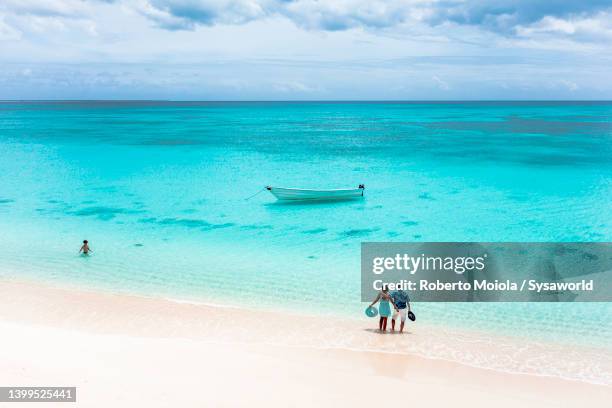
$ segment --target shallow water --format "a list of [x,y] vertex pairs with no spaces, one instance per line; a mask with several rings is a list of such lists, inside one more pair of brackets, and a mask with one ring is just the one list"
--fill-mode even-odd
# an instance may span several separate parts
[[[361,241],[612,241],[612,141],[612,103],[167,103],[139,102],[5,103],[0,103],[0,277],[39,279],[138,294],[361,317],[365,306],[359,302],[359,250]],[[590,304],[417,304],[418,320],[541,339],[601,346],[612,344],[612,307],[606,303]],[[355,187],[362,182],[367,186],[365,201],[305,205],[278,203],[265,191],[246,201],[265,185],[323,188]],[[83,238],[89,239],[94,255],[85,258],[76,254]]]

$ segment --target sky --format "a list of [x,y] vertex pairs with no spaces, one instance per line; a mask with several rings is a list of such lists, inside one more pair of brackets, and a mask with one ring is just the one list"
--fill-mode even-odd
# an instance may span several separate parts
[[209,0],[0,0],[0,99],[159,99],[182,100],[345,100],[612,99],[612,0]]

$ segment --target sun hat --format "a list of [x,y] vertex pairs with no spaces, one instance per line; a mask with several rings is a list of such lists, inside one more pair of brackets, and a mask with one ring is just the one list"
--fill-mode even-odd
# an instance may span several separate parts
[[369,306],[369,307],[365,309],[365,314],[369,317],[375,317],[378,315],[378,311],[376,307],[372,306]]

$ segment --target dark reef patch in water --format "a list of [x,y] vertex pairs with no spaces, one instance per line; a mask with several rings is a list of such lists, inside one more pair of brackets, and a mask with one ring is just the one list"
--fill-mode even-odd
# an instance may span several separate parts
[[103,192],[107,192],[114,193],[118,191],[118,188],[115,186],[101,186],[97,187],[93,187],[89,188],[90,190]]
[[370,234],[379,230],[379,228],[366,228],[362,229],[354,229],[346,230],[338,234],[342,237],[360,237],[370,235]]
[[159,225],[176,225],[188,228],[197,228],[202,230],[207,231],[215,229],[224,228],[230,227],[236,225],[233,223],[226,223],[218,224],[210,223],[204,220],[196,219],[174,218],[166,218],[160,219],[153,217],[146,218],[140,219],[139,218],[138,222],[143,223],[153,223]]
[[401,235],[401,234],[395,231],[388,231],[387,234],[388,237],[393,238],[398,236]]
[[151,146],[183,146],[202,145],[207,144],[206,141],[197,140],[189,139],[150,139],[140,142],[142,143],[133,143],[134,145]]
[[156,223],[157,221],[158,220],[154,217],[150,217],[146,218],[142,218],[137,221],[140,223]]
[[422,238],[422,235],[418,234],[416,234],[412,236],[414,237],[412,238],[418,239]]
[[249,224],[251,225],[243,225],[239,228],[241,229],[244,230],[263,230],[265,229],[270,230],[274,228],[272,225],[265,224],[259,225],[253,224]]
[[404,225],[407,226],[415,226],[419,224],[418,222],[414,221],[406,221],[401,223]]
[[96,206],[92,207],[88,207],[75,211],[67,212],[67,214],[79,216],[91,216],[96,217],[101,220],[109,220],[115,218],[116,215],[127,214],[132,214],[141,213],[144,211],[133,210],[115,207]]
[[322,233],[328,230],[326,229],[328,228],[314,228],[316,229],[306,230],[302,231],[302,233],[307,234],[317,234]]
[[508,115],[501,120],[491,121],[442,121],[429,123],[424,125],[432,128],[446,130],[477,131],[487,134],[491,134],[532,135],[537,134],[553,136],[566,136],[581,135],[585,136],[605,134],[609,129],[609,123],[605,122],[580,120],[581,121],[569,120],[563,120],[563,118],[536,118],[524,117],[517,115]]
[[578,251],[578,249],[570,247],[561,244],[556,246],[555,246],[553,250],[553,254],[557,256],[561,256],[574,253]]
[[224,228],[232,227],[236,225],[235,223],[225,223],[221,224],[212,224],[207,228],[208,230]]
[[143,247],[144,245],[140,243],[136,243],[132,246],[137,247]]
[[169,218],[164,218],[157,222],[161,225],[179,225],[192,228],[196,228],[205,227],[211,224],[206,221],[198,219],[191,219]]
[[596,255],[591,253],[585,252],[583,252],[582,255],[582,259],[586,261],[595,261],[599,259],[600,258]]
[[10,203],[15,202],[15,200],[6,198],[0,198],[0,204],[6,204]]
[[428,192],[424,192],[418,196],[419,199],[432,200],[436,200]]
[[[573,121],[560,118],[537,118],[514,114],[505,116],[499,120],[469,121],[464,120],[452,121],[441,121],[424,124],[427,130],[423,133],[425,137],[412,139],[413,150],[424,152],[435,152],[438,159],[444,156],[451,159],[464,160],[469,157],[470,161],[507,162],[540,167],[549,166],[569,166],[584,165],[591,166],[595,163],[609,163],[610,148],[601,144],[602,136],[609,134],[610,128],[609,120],[588,121],[584,120]],[[447,137],[424,138],[431,135],[461,135],[461,138]],[[435,140],[436,145],[434,147],[431,140]],[[507,140],[513,140],[510,145]],[[461,144],[456,143],[460,138]]]
[[160,225],[175,225],[184,227],[189,228],[197,228],[206,231],[215,229],[224,228],[230,227],[236,225],[233,223],[228,223],[218,224],[210,223],[204,220],[197,219],[175,218],[166,218],[160,219],[153,217],[148,218],[144,218],[137,221],[139,222],[144,223],[154,223]]

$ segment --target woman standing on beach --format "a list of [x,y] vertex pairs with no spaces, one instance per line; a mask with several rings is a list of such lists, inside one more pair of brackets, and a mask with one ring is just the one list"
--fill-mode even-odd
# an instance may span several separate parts
[[388,292],[388,288],[387,285],[383,285],[382,289],[377,296],[370,306],[371,307],[380,301],[379,310],[380,319],[379,320],[379,330],[385,333],[388,319],[391,315],[391,310],[390,305],[391,303],[396,311],[398,310],[392,298]]

